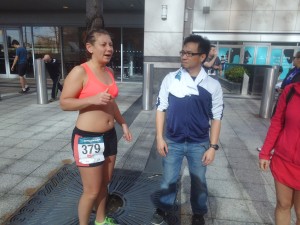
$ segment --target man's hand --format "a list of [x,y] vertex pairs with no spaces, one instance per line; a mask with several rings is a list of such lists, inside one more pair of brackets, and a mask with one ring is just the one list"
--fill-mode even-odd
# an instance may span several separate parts
[[215,157],[215,149],[213,148],[209,148],[204,154],[202,160],[203,165],[207,166],[208,165],[212,163]]
[[164,157],[166,157],[166,156],[168,152],[168,147],[164,139],[162,138],[157,138],[157,150],[160,155]]

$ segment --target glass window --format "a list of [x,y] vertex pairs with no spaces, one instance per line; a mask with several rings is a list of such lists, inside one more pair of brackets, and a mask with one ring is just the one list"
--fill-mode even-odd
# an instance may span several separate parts
[[129,74],[129,78],[137,77],[137,78],[143,74],[143,46],[144,34],[144,30],[140,28],[124,28],[123,30],[124,56],[124,65],[127,64],[128,66]]
[[59,58],[60,58],[60,54],[59,49],[60,44],[59,35],[59,31],[58,27],[33,27],[33,37],[35,52],[35,58],[41,58],[46,54],[50,54],[54,56],[52,57]]
[[[13,40],[17,40],[19,42],[20,46],[23,46],[23,44],[21,40],[21,36],[20,31],[19,29],[8,29],[6,30],[7,38],[7,45],[9,61],[9,67],[11,67],[13,63],[16,54],[16,50],[11,44]],[[17,72],[16,68],[14,71],[10,71],[11,74],[16,74]]]

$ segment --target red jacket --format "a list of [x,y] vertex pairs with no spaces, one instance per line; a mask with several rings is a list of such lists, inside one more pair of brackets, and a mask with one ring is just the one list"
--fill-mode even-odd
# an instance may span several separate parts
[[[271,124],[268,131],[265,141],[259,156],[260,159],[265,159],[269,160],[272,154],[272,150],[274,149],[274,154],[280,157],[286,161],[291,162],[296,165],[300,166],[300,83],[294,83],[285,87],[279,99],[275,114],[271,120]],[[295,89],[295,92],[287,104],[286,100],[288,92],[293,85]]]

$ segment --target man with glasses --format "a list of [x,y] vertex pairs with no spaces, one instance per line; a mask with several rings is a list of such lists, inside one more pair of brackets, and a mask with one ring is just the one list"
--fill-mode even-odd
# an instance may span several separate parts
[[211,45],[209,53],[204,63],[203,64],[204,69],[205,69],[209,76],[211,76],[216,79],[218,79],[217,75],[221,75],[222,73],[222,66],[221,61],[218,56],[217,53],[216,47],[215,45]]
[[284,88],[288,85],[292,83],[299,82],[300,82],[300,51],[298,51],[293,59],[293,64],[294,68],[291,69],[286,76],[282,82],[281,87],[279,90],[279,93],[281,93]]
[[[207,188],[205,175],[207,166],[213,162],[215,155],[215,151],[219,148],[218,143],[222,117],[223,113],[223,96],[222,89],[219,82],[208,76],[202,66],[210,50],[210,41],[197,35],[191,35],[184,39],[183,48],[180,52],[181,60],[181,68],[174,72],[169,73],[163,80],[160,89],[156,104],[157,108],[156,117],[156,129],[157,151],[163,158],[163,174],[159,199],[157,208],[151,221],[152,224],[168,224],[168,216],[174,205],[177,191],[177,184],[181,168],[183,157],[186,157],[188,162],[191,181],[191,189],[190,198],[193,214],[192,221],[192,225],[201,225],[205,224],[204,216],[207,212]],[[166,123],[166,129],[163,128]]]

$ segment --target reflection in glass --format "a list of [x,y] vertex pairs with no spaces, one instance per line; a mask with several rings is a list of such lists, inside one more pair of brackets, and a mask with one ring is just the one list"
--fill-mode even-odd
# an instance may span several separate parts
[[85,51],[85,47],[83,44],[83,39],[85,30],[83,28],[69,27],[64,27],[63,30],[63,53],[65,68],[66,73],[70,72],[74,66],[79,65],[84,62],[86,61]]
[[51,54],[53,58],[60,59],[60,52],[59,48],[60,44],[60,38],[59,31],[58,27],[33,27],[33,43],[35,51],[34,53],[35,53],[34,57],[35,59],[42,58],[46,54]]
[[[19,29],[9,29],[6,31],[7,37],[7,45],[9,61],[9,67],[11,68],[14,59],[16,54],[16,48],[15,50],[11,44],[13,40],[17,40],[20,44],[22,47],[23,45],[23,44],[21,40],[21,37]],[[10,71],[11,74],[16,74],[16,70],[17,72],[16,68],[14,71]]]
[[23,27],[23,36],[24,46],[26,49],[28,53],[27,57],[28,61],[27,68],[27,72],[26,77],[30,78],[34,78],[33,62],[32,47],[33,46],[32,39],[31,27]]
[[4,47],[3,34],[3,30],[0,29],[0,74],[6,74],[5,65]]

